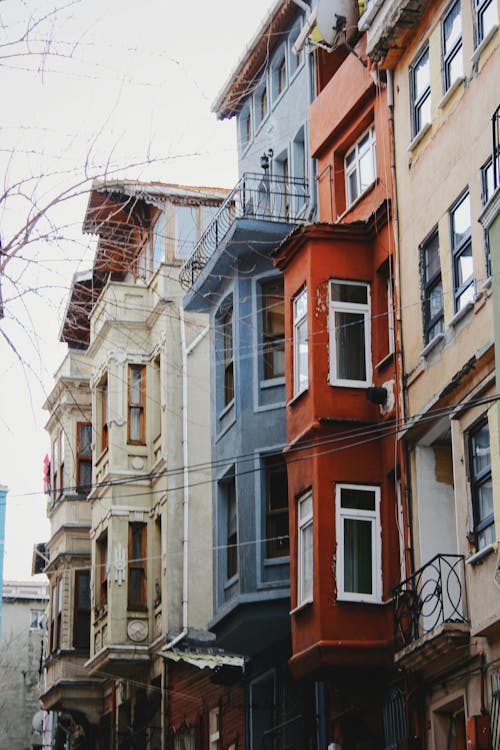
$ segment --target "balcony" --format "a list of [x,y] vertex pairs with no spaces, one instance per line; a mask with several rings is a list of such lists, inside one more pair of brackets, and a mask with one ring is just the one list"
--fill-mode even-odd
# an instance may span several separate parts
[[[215,272],[222,274],[228,270],[221,267],[248,251],[248,242],[253,239],[258,242],[259,253],[265,252],[279,243],[297,223],[305,222],[309,217],[309,197],[307,179],[271,175],[264,173],[245,173],[225,200],[194,248],[193,252],[180,270],[180,283],[187,292],[186,309],[197,309],[196,303],[202,304],[198,295],[189,294],[196,284],[197,291],[210,292],[205,286],[206,277]],[[230,257],[223,251],[230,249]]]
[[455,554],[448,555],[438,554],[398,586],[394,592],[395,618],[396,663],[400,666],[411,670],[425,672],[426,676],[437,674],[450,668],[465,654],[465,649],[456,649],[460,645],[469,641],[470,625],[467,609],[464,556]]

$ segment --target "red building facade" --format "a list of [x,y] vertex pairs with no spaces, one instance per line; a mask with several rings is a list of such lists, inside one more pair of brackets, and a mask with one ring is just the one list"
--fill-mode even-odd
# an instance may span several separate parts
[[283,272],[286,305],[287,445],[286,454],[289,487],[292,624],[293,653],[290,665],[295,678],[321,680],[325,697],[325,726],[328,742],[336,742],[344,749],[379,746],[383,735],[383,705],[390,697],[393,632],[391,591],[402,579],[404,539],[401,500],[401,477],[396,442],[396,425],[400,418],[397,338],[395,320],[395,262],[391,181],[390,116],[385,83],[372,76],[363,61],[363,41],[353,54],[334,53],[334,58],[318,52],[318,88],[322,89],[310,108],[310,151],[316,159],[320,223],[297,227],[280,246],[275,262]]

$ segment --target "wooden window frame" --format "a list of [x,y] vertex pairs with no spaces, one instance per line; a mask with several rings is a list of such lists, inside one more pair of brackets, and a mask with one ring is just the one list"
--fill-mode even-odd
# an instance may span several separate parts
[[[146,587],[147,575],[146,565],[147,561],[147,524],[143,522],[130,522],[128,528],[128,584],[127,601],[128,609],[140,611],[147,609],[147,591]],[[139,588],[139,597],[137,601],[132,600],[132,577],[139,572],[140,583]],[[140,553],[139,557],[135,556],[133,551],[134,543],[134,534],[138,531],[140,535]]]
[[[75,570],[74,585],[74,598],[73,621],[73,644],[74,648],[80,649],[88,651],[90,647],[90,627],[91,617],[90,594],[90,570]],[[89,602],[88,607],[81,606],[79,599],[80,581],[82,577],[87,577],[88,581],[89,597]],[[82,644],[78,638],[79,623],[82,617],[87,617],[88,621],[88,627],[86,634],[85,640]]]
[[[127,440],[128,444],[139,445],[146,445],[145,434],[145,412],[146,390],[146,365],[132,363],[128,365],[128,407],[127,412],[128,416],[127,421]],[[133,386],[132,373],[136,371],[140,373],[140,397],[139,401],[133,401]],[[139,437],[132,437],[131,431],[133,410],[139,411]]]
[[77,492],[82,492],[86,494],[90,491],[91,486],[85,485],[81,486],[81,462],[90,463],[91,479],[92,483],[92,448],[90,444],[90,453],[81,453],[81,431],[84,426],[92,428],[92,422],[88,421],[78,421],[76,424],[76,434],[77,432],[76,449],[77,457],[76,478]]
[[[286,463],[282,455],[264,456],[263,464],[265,485],[266,505],[265,515],[266,521],[266,559],[282,557],[288,557],[290,553],[288,522],[289,517],[288,508],[288,487]],[[282,478],[278,485],[284,489],[285,499],[285,504],[273,509],[273,479],[276,474]],[[278,533],[279,528],[286,515],[286,537]]]

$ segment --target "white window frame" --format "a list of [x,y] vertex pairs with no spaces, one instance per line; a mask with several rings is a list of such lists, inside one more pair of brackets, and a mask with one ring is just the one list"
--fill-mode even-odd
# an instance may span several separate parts
[[[485,39],[489,36],[498,25],[498,10],[496,4],[496,0],[475,0],[474,6],[475,16],[476,48],[480,46]],[[489,27],[485,29],[484,20],[486,13],[490,8],[494,8],[495,10],[496,19]]]
[[[293,300],[293,359],[294,381],[294,397],[296,397],[308,389],[308,307],[307,288],[305,285]],[[306,334],[305,339],[307,358],[307,364],[304,372],[301,371],[300,364],[301,360],[300,351],[300,334],[305,326]],[[302,311],[298,312],[302,303],[305,303]]]
[[[314,517],[313,498],[312,490],[310,490],[298,498],[297,505],[298,550],[297,563],[297,606],[302,606],[313,601],[314,591],[314,540],[313,521]],[[311,567],[311,578],[310,591],[306,590],[304,576],[304,557],[307,547],[304,543],[305,536],[310,532],[312,534],[311,557],[310,563]],[[310,500],[312,509],[301,518],[301,506]]]
[[[381,534],[380,513],[380,486],[349,484],[336,484],[336,526],[337,548],[337,599],[341,600],[361,602],[378,603],[382,602]],[[344,582],[344,520],[356,520],[369,521],[371,525],[372,553],[372,594],[345,591]],[[375,496],[375,510],[351,509],[341,508],[341,496],[344,489],[360,490],[367,492],[373,492]]]
[[[371,385],[372,375],[371,346],[371,295],[370,284],[359,281],[349,281],[338,279],[331,279],[329,286],[329,319],[330,361],[330,385],[335,386],[341,386],[363,388]],[[362,314],[364,319],[365,359],[365,380],[358,380],[342,378],[337,375],[336,338],[335,316],[336,312]],[[367,303],[337,302],[332,300],[332,284],[339,284],[347,286],[365,286]]]
[[[371,186],[375,181],[377,177],[376,150],[376,138],[374,124],[360,136],[352,148],[345,154],[344,165],[346,188],[346,207],[348,208],[354,204]],[[371,154],[372,178],[369,183],[363,186],[361,183],[361,175],[360,164],[362,160],[367,154]],[[356,196],[351,195],[349,178],[354,174],[356,178]],[[360,145],[367,135],[369,136],[367,142],[362,149]],[[354,156],[352,163],[348,165],[348,160],[353,154]]]
[[[411,84],[411,100],[412,122],[412,134],[414,138],[428,125],[432,124],[432,106],[431,89],[430,60],[429,43],[427,42],[422,49],[414,61],[410,68]],[[417,91],[418,73],[422,62],[427,56],[427,61],[426,65],[427,71],[427,77],[424,86],[420,92]],[[428,99],[430,110],[428,119],[422,116],[425,111],[425,107]]]
[[[441,24],[442,63],[444,94],[452,88],[456,81],[460,80],[463,76],[462,28],[461,0],[454,0],[448,7],[442,19]],[[447,48],[447,40],[445,34],[445,25],[457,6],[459,11],[460,33],[456,40]],[[460,58],[461,70],[452,78],[452,64]]]

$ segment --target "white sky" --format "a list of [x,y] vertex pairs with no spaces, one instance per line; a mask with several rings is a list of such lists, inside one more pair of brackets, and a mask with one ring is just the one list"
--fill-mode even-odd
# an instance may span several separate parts
[[[0,231],[4,246],[26,220],[33,191],[47,202],[54,193],[102,171],[103,163],[128,178],[232,187],[238,178],[234,123],[218,123],[210,107],[274,0],[217,0],[211,3],[195,0],[174,3],[170,0],[80,0],[65,5],[47,0],[3,0],[0,4],[0,89],[3,93],[0,132],[0,174],[4,182],[2,194],[21,180],[20,194],[0,202]],[[4,579],[29,579],[33,544],[50,537],[42,481],[42,461],[50,446],[43,427],[48,415],[40,408],[53,385],[53,376],[67,348],[57,340],[72,273],[91,266],[92,240],[80,233],[87,197],[83,195],[55,207],[49,215],[53,223],[52,240],[29,243],[7,266],[3,287],[5,318],[0,324],[0,484],[8,485]],[[26,31],[30,17],[40,18],[57,7],[62,9],[32,31],[28,47],[9,43]],[[37,54],[48,47],[52,54]],[[8,336],[17,353],[6,342]]]

